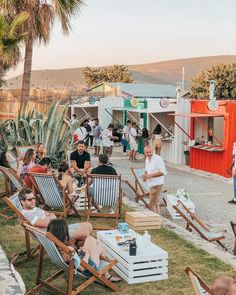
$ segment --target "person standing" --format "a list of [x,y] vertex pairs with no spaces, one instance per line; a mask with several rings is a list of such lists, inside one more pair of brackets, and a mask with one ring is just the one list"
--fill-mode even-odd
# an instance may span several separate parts
[[72,118],[70,122],[72,125],[73,125],[79,122],[75,113],[74,115],[73,113]]
[[90,147],[93,147],[94,135],[95,124],[95,120],[94,117],[91,117],[88,123],[89,127],[90,125],[91,131],[89,131],[89,141]]
[[235,204],[236,206],[236,166],[234,162],[234,165],[232,169],[232,173],[233,183],[234,196],[232,200],[227,203],[231,204]]
[[137,159],[136,160],[136,156],[138,149],[138,140],[137,125],[134,121],[133,123],[129,133],[130,150],[130,158],[129,156],[130,161],[136,161]]
[[[113,135],[114,124],[109,124],[107,129],[105,129],[102,133],[102,138],[103,150],[103,154],[105,154],[110,158],[112,150],[112,141],[117,138]],[[110,165],[113,165],[111,164],[113,163],[109,162]]]
[[162,143],[162,134],[161,136],[162,129],[160,124],[157,124],[153,132],[153,146],[157,155],[160,155],[161,151]]
[[147,181],[147,182],[149,189],[149,209],[158,214],[160,214],[160,196],[164,182],[164,175],[166,175],[167,174],[164,162],[162,158],[158,155],[154,153],[153,147],[149,145],[145,146],[144,151],[146,157],[145,164],[145,172],[142,176],[143,181]]
[[131,125],[132,125],[130,120],[129,119],[123,129],[123,131],[122,140],[124,141],[123,148],[123,154],[126,154],[127,148],[129,141],[129,136]]
[[95,151],[94,156],[98,156],[100,152],[101,146],[101,140],[102,142],[101,136],[102,128],[99,124],[99,120],[97,117],[95,120],[94,137],[94,143]]

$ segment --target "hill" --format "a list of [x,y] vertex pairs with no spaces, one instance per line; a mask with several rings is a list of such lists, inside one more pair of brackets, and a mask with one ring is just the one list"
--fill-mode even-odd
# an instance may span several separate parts
[[[185,88],[189,87],[191,79],[203,70],[207,69],[213,65],[221,63],[236,63],[236,55],[224,55],[220,56],[214,56],[190,58],[165,61],[134,65],[127,65],[134,77],[136,83],[142,83],[174,84],[182,79],[182,67],[185,67]],[[32,71],[31,88],[57,89],[71,89],[76,88],[76,89],[85,87],[85,83],[82,72],[83,68],[72,68],[68,69],[42,70]],[[20,88],[22,81],[22,75],[7,80],[8,87],[12,89]]]

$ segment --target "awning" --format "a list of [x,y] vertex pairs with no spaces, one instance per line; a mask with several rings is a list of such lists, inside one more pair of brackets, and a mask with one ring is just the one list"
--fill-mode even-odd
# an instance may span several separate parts
[[109,110],[109,109],[115,111],[126,111],[130,112],[143,113],[147,113],[147,109],[134,109],[136,108],[132,109],[123,107],[112,107],[110,108],[105,108]]
[[216,113],[212,114],[213,113],[188,113],[190,114],[186,113],[173,113],[171,114],[167,114],[170,116],[189,117],[187,118],[203,117],[224,117],[224,114],[220,114]]

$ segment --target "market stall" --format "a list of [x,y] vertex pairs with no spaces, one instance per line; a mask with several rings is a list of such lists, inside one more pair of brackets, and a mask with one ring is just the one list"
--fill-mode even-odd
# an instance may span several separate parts
[[176,113],[175,118],[190,118],[190,131],[189,133],[183,130],[190,140],[190,148],[189,152],[190,158],[190,167],[193,168],[218,174],[227,177],[231,177],[230,169],[232,165],[232,161],[233,145],[236,140],[236,126],[235,122],[236,114],[236,102],[231,100],[221,100],[217,101],[207,100],[191,100],[191,113],[187,114],[181,113]]

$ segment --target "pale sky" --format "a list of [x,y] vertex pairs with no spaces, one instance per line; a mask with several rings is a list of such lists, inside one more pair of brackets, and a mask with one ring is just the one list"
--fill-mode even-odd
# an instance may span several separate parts
[[[33,65],[34,70],[46,69],[69,68],[88,66],[98,66],[114,64],[137,64],[190,57],[220,55],[236,55],[236,0],[137,0],[83,0],[87,4],[82,7],[80,16],[73,20],[73,32],[68,36],[63,36],[59,24],[56,23],[49,46],[34,46]],[[21,74],[23,70],[22,63],[13,71],[9,72],[9,77]]]

